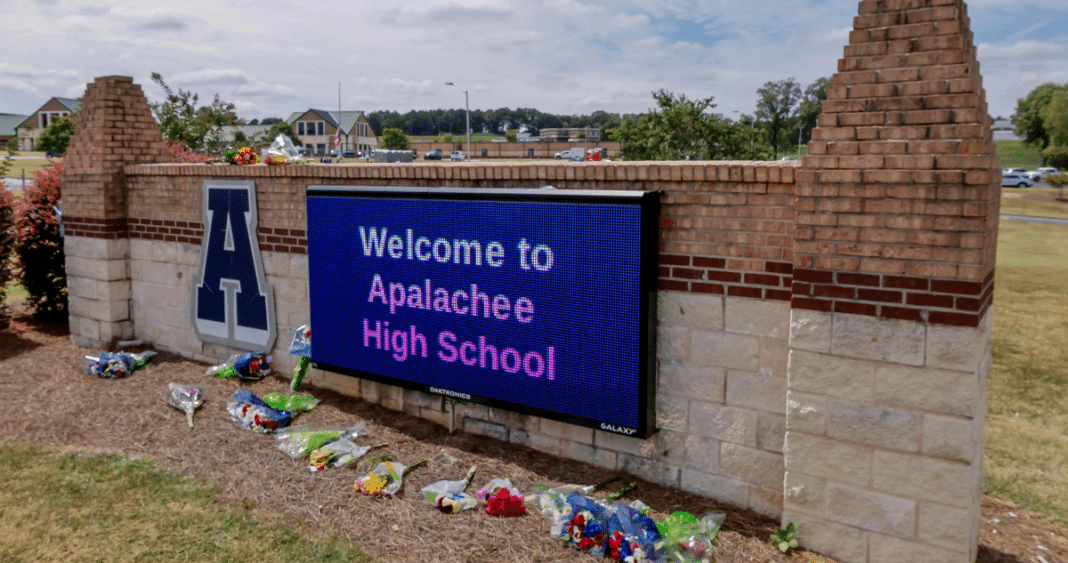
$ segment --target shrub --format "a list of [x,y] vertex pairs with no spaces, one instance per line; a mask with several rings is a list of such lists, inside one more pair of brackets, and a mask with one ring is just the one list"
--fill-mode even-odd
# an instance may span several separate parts
[[1051,187],[1059,189],[1059,194],[1058,199],[1064,200],[1064,188],[1068,183],[1068,173],[1059,173],[1061,174],[1051,175],[1044,178],[1044,182],[1051,186]]
[[14,214],[14,198],[7,190],[0,178],[0,305],[5,301],[7,285],[14,277],[14,263],[12,257],[14,242],[13,222]]
[[1042,151],[1042,155],[1047,166],[1054,167],[1060,169],[1068,169],[1068,146],[1052,146]]
[[211,155],[204,153],[199,153],[187,147],[184,142],[174,142],[167,139],[168,151],[174,163],[189,163],[198,164],[203,163],[211,159]]
[[55,209],[60,203],[62,162],[55,162],[35,174],[31,184],[25,188],[22,200],[16,207],[15,218],[16,238],[15,249],[20,270],[22,287],[29,293],[29,302],[34,311],[34,316],[40,319],[57,320],[65,318],[67,310],[67,288],[63,244]]

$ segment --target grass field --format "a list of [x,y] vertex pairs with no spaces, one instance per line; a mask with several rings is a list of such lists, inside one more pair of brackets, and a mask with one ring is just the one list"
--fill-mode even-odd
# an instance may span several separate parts
[[1038,150],[1033,147],[1026,145],[1021,141],[1009,140],[1000,140],[995,142],[1000,163],[1002,169],[1014,167],[1020,167],[1029,170],[1033,170],[1041,166],[1041,157]]
[[1001,221],[995,286],[993,336],[993,363],[988,384],[988,414],[986,423],[985,492],[1057,518],[1068,525],[1068,360],[1065,352],[1068,341],[1068,281],[1068,226]]
[[1003,188],[1000,210],[1001,214],[1061,218],[1068,218],[1068,201],[1061,201],[1053,199],[1058,195],[1060,191],[1041,188]]
[[46,158],[44,152],[15,152],[16,156],[28,156],[34,158],[24,159],[20,158],[11,161],[11,166],[8,172],[8,176],[14,178],[21,178],[24,174],[27,181],[31,180],[34,173],[40,171],[45,168],[50,164],[50,159]]
[[227,507],[217,501],[218,492],[195,480],[163,472],[147,461],[123,456],[60,452],[47,446],[0,444],[0,561],[18,561],[203,562],[283,563],[293,561],[313,561],[329,563],[372,563],[355,544],[327,537],[311,529],[301,529],[260,521],[253,515],[254,506]]

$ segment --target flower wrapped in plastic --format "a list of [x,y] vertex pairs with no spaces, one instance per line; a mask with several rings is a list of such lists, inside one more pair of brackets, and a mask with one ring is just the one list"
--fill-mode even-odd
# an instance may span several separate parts
[[193,416],[195,411],[203,402],[209,386],[205,385],[181,384],[172,382],[168,386],[168,388],[164,395],[164,401],[186,414],[187,423],[190,428],[194,428]]
[[358,459],[374,448],[386,445],[382,444],[370,446],[359,446],[346,437],[329,442],[320,447],[308,453],[309,469],[314,472],[321,471],[328,467],[340,467]]
[[551,530],[551,535],[582,551],[597,556],[604,556],[607,544],[607,527],[608,513],[605,506],[590,498],[577,494],[572,494],[567,497],[567,502],[571,507],[571,511],[560,518],[553,526]]
[[659,523],[657,527],[665,541],[667,561],[674,563],[709,563],[713,560],[712,549],[714,541],[725,519],[725,514],[719,513],[710,513],[699,519],[691,513],[681,511],[676,511]]
[[317,406],[321,401],[313,397],[305,395],[288,395],[278,392],[274,392],[263,395],[262,400],[269,406],[274,409],[288,411],[294,416],[304,412],[308,412]]
[[403,476],[405,472],[425,464],[427,460],[421,460],[408,466],[402,463],[387,461],[378,464],[366,475],[356,480],[354,484],[354,489],[367,495],[374,496],[393,496],[401,489]]
[[311,361],[311,330],[309,325],[303,325],[296,330],[289,349],[289,353],[299,356],[298,362],[294,369],[291,384],[291,392],[297,392],[298,391],[306,374]]
[[245,165],[256,164],[258,161],[258,157],[254,151],[249,147],[243,147],[239,150],[231,149],[224,153],[224,157],[227,162],[238,165]]
[[349,439],[357,437],[364,431],[365,423],[359,423],[351,426],[327,426],[310,424],[290,427],[278,431],[275,436],[279,443],[279,448],[288,455],[295,458],[307,457],[312,451],[320,448],[331,442],[342,439]]
[[279,134],[265,152],[264,158],[264,162],[269,165],[286,164],[297,162],[300,155],[299,151],[289,137],[283,134]]
[[213,366],[204,373],[209,376],[215,376],[225,378],[234,378],[257,381],[271,374],[270,364],[272,360],[271,356],[261,352],[248,352],[232,356],[225,363]]
[[506,487],[501,487],[488,495],[485,511],[488,515],[500,517],[515,517],[527,515],[526,508],[524,504],[524,497],[522,494],[514,493],[512,488]]
[[157,353],[153,351],[146,351],[138,353],[129,353],[125,352],[113,353],[104,352],[97,356],[84,356],[88,361],[86,372],[91,375],[95,375],[99,377],[118,379],[130,377],[134,371],[144,368]]
[[548,488],[540,484],[534,486],[534,495],[528,495],[524,500],[528,510],[539,513],[554,525],[563,516],[571,511],[571,506],[566,499],[572,494],[577,494],[588,496],[597,490],[618,479],[618,476],[614,476],[592,485],[583,485],[565,484]]
[[453,514],[474,508],[478,505],[477,499],[473,496],[464,492],[473,478],[477,468],[473,466],[462,480],[440,480],[424,487],[421,491],[426,499],[430,504],[444,513]]
[[665,543],[654,521],[642,513],[640,504],[638,508],[620,503],[612,509],[608,522],[608,539],[607,554],[612,560],[624,563],[664,562],[666,556]]
[[250,430],[261,433],[272,433],[288,425],[292,419],[292,414],[287,411],[281,411],[272,408],[252,393],[246,390],[238,390],[233,395],[233,401],[227,404],[227,408],[233,420],[242,426]]

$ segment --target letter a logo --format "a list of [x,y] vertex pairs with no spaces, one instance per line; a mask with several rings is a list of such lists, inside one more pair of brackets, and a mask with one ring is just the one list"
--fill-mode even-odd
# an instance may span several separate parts
[[248,350],[270,351],[273,346],[276,330],[273,287],[266,282],[257,240],[257,209],[254,183],[250,181],[209,181],[204,184],[203,216],[204,234],[202,245],[200,274],[193,287],[193,323],[196,334],[202,340]]

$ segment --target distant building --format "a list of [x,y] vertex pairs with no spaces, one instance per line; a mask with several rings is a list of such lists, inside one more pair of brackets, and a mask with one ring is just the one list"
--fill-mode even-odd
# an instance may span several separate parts
[[547,139],[561,141],[567,141],[586,140],[592,142],[599,142],[601,134],[600,129],[594,128],[583,128],[544,128],[539,131],[540,136],[542,140]]
[[17,139],[17,133],[16,128],[30,116],[23,115],[0,113],[0,148],[7,145],[12,140]]
[[[296,134],[309,154],[327,154],[336,150],[368,153],[378,145],[377,137],[363,112],[359,111],[329,111],[309,109],[305,111],[293,113],[285,120],[293,126]],[[336,147],[334,142],[335,134],[340,129],[340,143]]]
[[18,151],[32,151],[37,140],[44,129],[58,118],[71,116],[79,111],[82,100],[53,97],[46,103],[16,126],[16,134],[18,141]]
[[994,140],[1023,140],[1023,138],[1016,135],[1014,131],[1014,126],[1011,120],[1003,120],[994,120],[991,126]]

